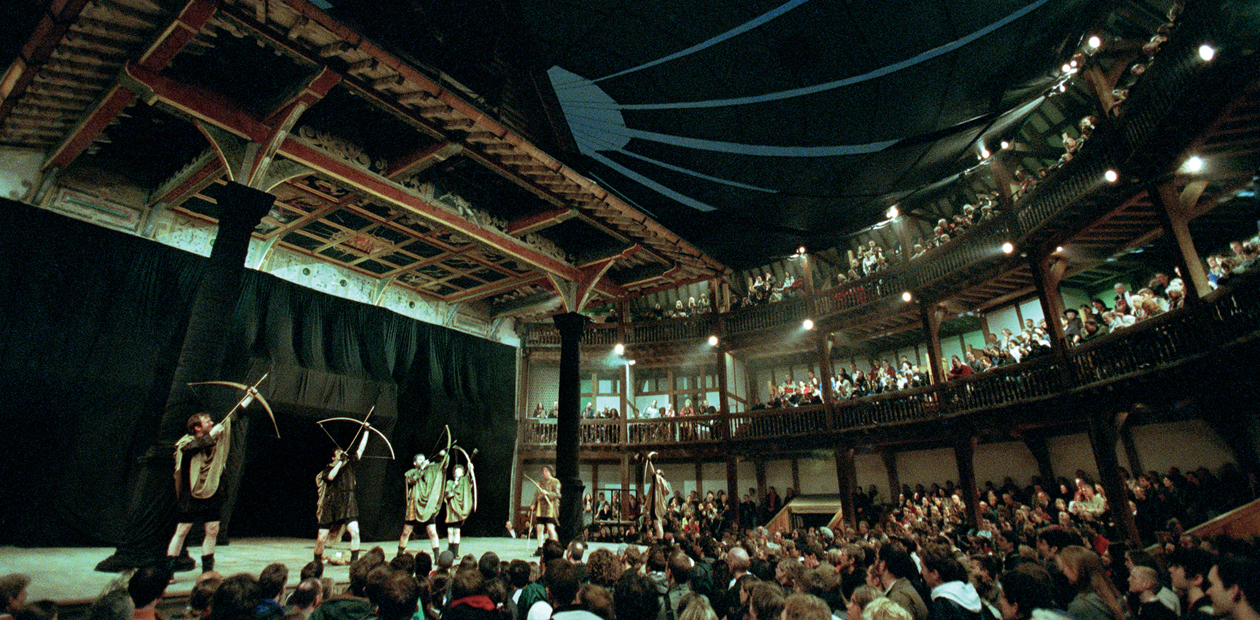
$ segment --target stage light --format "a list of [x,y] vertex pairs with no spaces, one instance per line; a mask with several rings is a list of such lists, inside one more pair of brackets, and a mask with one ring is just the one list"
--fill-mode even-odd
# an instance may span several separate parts
[[1057,246],[1056,251],[1060,253],[1064,251],[1064,250],[1063,246]]
[[899,212],[898,208],[894,205],[889,208],[886,212],[887,219],[894,219],[899,216]]
[[1202,171],[1204,167],[1204,161],[1198,156],[1192,156],[1186,161],[1184,166],[1186,171],[1193,173],[1197,173]]
[[805,319],[803,322],[803,328],[806,330],[813,330],[815,325],[811,319]]
[[1104,175],[1105,180],[1109,183],[1116,183],[1119,179],[1118,172],[1112,169],[1108,169]]
[[905,291],[901,296],[904,302],[910,303],[913,299],[912,293],[909,291]]
[[1000,143],[1002,149],[1004,150],[1010,148],[1010,144],[1008,141],[1004,140]]
[[1014,246],[1010,241],[1003,243],[1002,248],[1003,253],[1010,254],[1014,252]]
[[1211,62],[1214,58],[1217,50],[1212,46],[1208,44],[1203,44],[1198,49],[1198,54],[1201,59],[1206,62]]
[[636,364],[636,360],[635,360],[632,359],[627,361],[627,366],[632,366]]
[[991,157],[991,153],[985,146],[982,142],[979,146],[979,152],[982,160],[985,160]]
[[709,345],[712,346],[717,346],[719,342],[719,338],[715,335],[711,335],[708,340]]
[[1066,63],[1061,66],[1061,72],[1065,74],[1068,74],[1072,73],[1072,66]]
[[1101,46],[1102,42],[1101,38],[1096,35],[1089,37],[1087,42],[1088,46],[1093,49],[1097,49]]
[[797,250],[797,254],[802,256],[806,254],[806,250],[805,246],[801,245],[803,246],[799,246]]
[[625,350],[624,344],[620,343],[617,343],[614,348],[615,354],[620,355],[624,354]]

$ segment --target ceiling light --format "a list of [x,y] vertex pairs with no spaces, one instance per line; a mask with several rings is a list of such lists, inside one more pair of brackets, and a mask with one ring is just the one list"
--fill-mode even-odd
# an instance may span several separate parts
[[719,338],[715,335],[711,335],[708,340],[709,345],[712,346],[717,346],[719,342]]
[[615,354],[620,355],[624,354],[625,350],[624,344],[620,343],[617,343],[614,348]]
[[1057,246],[1056,251],[1057,252],[1063,252],[1064,250],[1063,246]]
[[1204,166],[1204,161],[1198,156],[1192,156],[1185,162],[1184,167],[1186,171],[1193,173],[1197,173],[1202,171]]
[[908,303],[912,301],[913,297],[911,291],[905,291],[901,296],[904,302]]
[[632,366],[636,364],[636,360],[635,360],[632,359],[627,361],[627,366]]
[[806,249],[804,245],[798,247],[797,252],[798,255],[805,255],[806,253]]
[[1010,144],[1008,141],[1004,140],[1000,143],[1002,149],[1004,150],[1010,148]]
[[1066,63],[1061,66],[1061,72],[1065,74],[1068,74],[1072,72],[1072,67],[1070,64]]
[[1208,44],[1203,44],[1198,49],[1199,58],[1206,62],[1211,62],[1214,58],[1217,50],[1212,46]]
[[899,216],[899,212],[898,208],[894,205],[887,210],[886,215],[888,219],[894,219]]
[[1096,49],[1100,47],[1102,43],[1101,37],[1094,35],[1089,38],[1087,42],[1088,46],[1093,49]]
[[990,151],[986,148],[984,144],[979,144],[979,152],[982,159],[988,159],[991,155]]
[[1010,254],[1014,252],[1014,245],[1009,241],[1003,243],[1002,248],[1003,253]]
[[803,328],[806,330],[810,330],[814,329],[814,322],[810,319],[806,318],[803,322]]
[[1108,169],[1104,174],[1105,180],[1109,183],[1116,183],[1119,179],[1118,173],[1113,169]]

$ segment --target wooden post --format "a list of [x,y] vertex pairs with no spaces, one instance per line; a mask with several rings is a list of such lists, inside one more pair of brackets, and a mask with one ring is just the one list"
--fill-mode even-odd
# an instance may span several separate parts
[[799,458],[793,457],[790,461],[792,482],[794,491],[796,494],[800,494],[800,483]]
[[1132,511],[1128,509],[1127,490],[1119,472],[1119,465],[1116,453],[1118,434],[1116,415],[1104,409],[1088,413],[1089,427],[1088,432],[1102,485],[1106,492],[1108,501],[1120,538],[1130,543],[1133,548],[1141,548],[1141,542]]
[[[819,374],[820,389],[823,403],[829,405],[833,403],[832,384],[832,374],[831,341],[830,334],[820,333],[818,338]],[[829,411],[828,419],[829,425],[832,418]]]
[[854,460],[855,450],[851,447],[842,447],[835,450],[835,454],[839,492],[841,499],[844,520],[851,527],[856,528],[856,512],[855,501],[856,469]]
[[1185,300],[1187,304],[1196,303],[1200,298],[1211,290],[1207,275],[1188,228],[1189,213],[1197,202],[1206,186],[1201,183],[1188,186],[1185,192],[1178,192],[1174,184],[1170,181],[1156,187],[1150,187],[1148,191],[1164,232],[1176,242],[1179,250],[1177,267],[1186,285]]
[[970,525],[974,528],[978,528],[980,524],[979,496],[974,469],[974,452],[979,438],[974,435],[969,435],[956,439],[954,446],[955,457],[959,475],[959,483],[966,506],[966,514]]
[[945,368],[940,341],[940,325],[942,318],[940,308],[920,301],[919,307],[920,313],[920,319],[927,335],[928,356],[929,360],[930,380],[933,385],[945,383]]
[[557,315],[553,319],[560,334],[561,348],[558,397],[559,401],[559,410],[557,422],[556,477],[561,481],[561,502],[559,514],[558,533],[561,542],[566,544],[580,533],[581,529],[584,486],[579,476],[581,384],[580,363],[580,344],[588,319],[576,311]]
[[901,491],[901,486],[897,464],[897,453],[891,449],[884,449],[881,454],[888,480],[889,491],[887,504],[900,505],[899,498]]
[[1046,437],[1039,433],[1026,433],[1021,437],[1038,464],[1039,474],[1043,482],[1043,488],[1047,493],[1051,492],[1056,479]]

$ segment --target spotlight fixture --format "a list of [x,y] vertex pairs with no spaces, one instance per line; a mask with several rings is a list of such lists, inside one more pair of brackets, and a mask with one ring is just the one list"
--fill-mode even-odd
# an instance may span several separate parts
[[802,256],[806,254],[806,249],[804,245],[798,247],[797,251],[797,255],[798,255]]
[[1203,44],[1198,49],[1198,56],[1205,62],[1211,62],[1214,58],[1217,50],[1212,46],[1208,44]]
[[1014,252],[1014,245],[1008,241],[1003,243],[1002,248],[1003,253],[1010,254]]
[[979,150],[980,156],[983,161],[991,157],[991,153],[984,144],[979,144]]
[[1056,251],[1060,253],[1064,251],[1064,250],[1063,246],[1057,246]]
[[636,364],[636,360],[631,359],[626,362],[627,366],[632,366]]
[[1061,72],[1065,74],[1069,74],[1073,72],[1073,68],[1070,64],[1066,63],[1061,66]]
[[892,206],[886,211],[886,215],[888,219],[896,219],[899,215],[899,210],[896,205]]
[[614,348],[615,354],[620,355],[624,354],[625,350],[624,344],[620,343],[617,343]]
[[1104,177],[1107,182],[1112,184],[1117,183],[1119,179],[1118,172],[1113,169],[1109,169],[1104,173]]
[[903,292],[901,297],[903,301],[908,303],[913,300],[912,292],[908,291]]
[[807,318],[803,322],[803,328],[806,330],[813,330],[815,326],[813,321]]
[[708,340],[709,345],[712,346],[717,346],[719,342],[719,338],[715,335],[711,335]]
[[1102,42],[1101,38],[1096,35],[1089,37],[1087,42],[1088,46],[1093,49],[1097,49],[1101,46]]
[[1185,162],[1184,167],[1186,171],[1193,173],[1197,173],[1202,171],[1204,167],[1204,161],[1198,156],[1192,156]]
[[1000,144],[1002,149],[1004,150],[1010,148],[1010,144],[1009,141],[1003,140]]

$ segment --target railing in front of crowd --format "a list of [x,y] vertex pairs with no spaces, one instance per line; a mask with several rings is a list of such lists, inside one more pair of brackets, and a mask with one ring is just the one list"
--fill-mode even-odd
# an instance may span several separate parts
[[[807,437],[871,427],[928,421],[1060,395],[1066,390],[1137,375],[1213,351],[1260,331],[1260,290],[1256,286],[1257,277],[1237,288],[1221,289],[1196,305],[1153,318],[1066,351],[1066,373],[1053,354],[939,384],[856,398],[828,405],[811,405],[717,415],[625,420],[626,436],[623,445],[698,444],[731,441],[742,442]],[[582,420],[583,443],[621,443],[620,420]],[[555,444],[555,420],[527,419],[523,421],[526,445]]]

